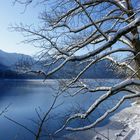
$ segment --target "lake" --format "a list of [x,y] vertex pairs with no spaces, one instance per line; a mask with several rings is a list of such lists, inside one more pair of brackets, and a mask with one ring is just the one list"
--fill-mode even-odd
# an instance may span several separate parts
[[[8,80],[0,80],[0,111],[4,110],[4,108],[10,104],[7,110],[4,114],[0,116],[0,140],[34,140],[35,138],[31,133],[21,126],[18,124],[20,124],[31,130],[36,133],[38,129],[38,123],[40,123],[39,117],[43,118],[44,115],[49,109],[59,88],[59,83],[55,80],[47,80],[44,82],[41,80]],[[69,115],[74,113],[78,111],[79,109],[84,112],[90,105],[92,103],[100,96],[105,92],[103,92],[79,94],[73,97],[69,96],[71,91],[72,94],[75,90],[73,89],[65,92],[60,95],[57,100],[56,104],[53,109],[49,114],[43,126],[42,134],[41,140],[46,140],[46,135],[54,132],[61,127],[64,121]],[[100,115],[104,113],[107,108],[109,108],[117,102],[117,99],[120,99],[122,96],[122,92],[116,96],[108,100],[99,107],[95,112],[91,114],[88,120],[82,121],[81,120],[73,121],[69,126],[82,126],[88,124],[92,121],[95,121]],[[88,80],[86,81],[92,85],[112,85],[115,83],[120,82],[120,80],[113,79],[105,80],[101,80]],[[130,101],[126,101],[117,111],[118,111],[130,105]],[[98,127],[105,125],[109,122],[109,118],[112,114],[108,118],[98,125]],[[70,132],[63,131],[58,135],[60,136]],[[8,117],[9,119],[5,118],[4,115]]]

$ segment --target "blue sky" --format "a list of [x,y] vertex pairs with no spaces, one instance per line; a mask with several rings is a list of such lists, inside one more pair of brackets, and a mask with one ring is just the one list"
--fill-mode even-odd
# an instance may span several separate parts
[[15,0],[1,0],[0,5],[0,49],[5,51],[8,52],[13,52],[26,54],[30,55],[34,55],[38,50],[32,46],[28,44],[19,43],[24,40],[23,35],[22,37],[21,33],[15,32],[10,32],[10,30],[8,30],[8,27],[10,27],[10,24],[20,23],[37,25],[40,21],[38,20],[39,12],[40,10],[41,12],[44,7],[32,5],[28,5],[30,6],[26,9],[25,13],[21,13],[24,11],[24,6],[19,4],[13,5],[13,1]]
[[9,31],[8,26],[9,28],[10,24],[13,24],[22,22],[26,24],[35,24],[39,22],[38,19],[39,8],[38,8],[34,6],[30,6],[23,15],[23,13],[22,13],[24,9],[23,5],[15,4],[17,5],[13,6],[13,1],[15,0],[1,0],[0,5],[0,49],[3,50],[7,52],[14,52],[27,54],[32,55],[36,52],[38,51],[30,45],[19,43],[24,39],[22,35],[20,33],[14,32]]

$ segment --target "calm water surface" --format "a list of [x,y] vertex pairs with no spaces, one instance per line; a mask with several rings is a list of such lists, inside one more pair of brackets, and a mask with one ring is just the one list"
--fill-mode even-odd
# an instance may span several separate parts
[[[27,80],[29,81],[21,80],[0,80],[0,110],[3,110],[6,106],[10,104],[7,112],[0,116],[0,140],[33,140],[35,139],[33,135],[25,129],[13,122],[6,119],[4,116],[5,115],[35,132],[37,132],[38,127],[37,123],[39,120],[37,113],[38,112],[42,118],[45,112],[47,112],[51,105],[54,99],[53,95],[57,93],[58,83],[54,80],[47,80],[44,82],[41,80]],[[62,124],[66,118],[66,115],[68,115],[72,112],[76,112],[79,108],[83,111],[88,108],[90,104],[96,100],[97,98],[103,94],[103,92],[94,93],[94,94],[89,93],[83,94],[78,94],[77,96],[73,97],[68,96],[70,92],[64,92],[58,99],[56,103],[57,108],[53,109],[49,116],[49,121],[45,121],[44,128],[42,135],[53,132],[59,128]],[[89,118],[90,121],[93,121],[101,115],[106,109],[110,107],[117,102],[117,100],[125,93],[121,93],[114,97],[113,97],[100,106]],[[104,82],[107,85],[111,85],[120,81],[121,80],[97,80],[95,81],[91,80],[87,80],[93,85],[103,85]],[[87,121],[75,121],[70,125],[80,126],[90,123]],[[123,108],[129,105],[131,102],[125,102],[118,111]],[[109,117],[99,125],[102,126],[109,122]],[[41,138],[42,140],[46,140],[46,138]],[[64,132],[60,135],[62,135],[66,132]]]

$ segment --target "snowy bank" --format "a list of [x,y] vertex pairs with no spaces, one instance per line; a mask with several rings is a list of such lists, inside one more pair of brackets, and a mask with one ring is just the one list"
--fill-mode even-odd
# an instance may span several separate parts
[[64,136],[60,139],[69,140],[140,140],[140,105],[136,104],[132,104],[131,106],[124,109],[114,115],[110,118],[110,123],[102,127],[99,127],[81,132],[76,132],[68,134]]
[[[140,140],[140,105],[135,103],[133,103],[132,106],[129,107],[124,109],[118,113],[111,117],[111,119],[112,121],[117,120],[118,122],[122,122],[126,124],[127,124],[130,129],[130,133],[127,134],[129,135],[124,137],[128,138],[124,140]],[[133,134],[132,132],[133,130]]]

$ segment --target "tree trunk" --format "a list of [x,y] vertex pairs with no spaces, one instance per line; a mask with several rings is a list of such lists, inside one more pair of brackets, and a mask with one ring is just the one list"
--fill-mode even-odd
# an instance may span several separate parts
[[136,51],[135,56],[136,54],[135,60],[136,66],[137,76],[140,80],[140,40],[139,39],[135,41],[135,53]]
[[136,74],[137,78],[139,78],[140,80],[140,39],[138,29],[137,27],[135,28],[130,32],[132,33],[133,37],[132,43],[134,48],[135,54],[135,69],[137,72],[137,76]]
[[[136,38],[133,43],[135,51],[135,66],[137,73],[137,75],[136,75],[139,80],[140,78],[140,41],[137,36],[137,40]],[[140,104],[140,99],[139,96],[136,100],[136,104]],[[136,86],[135,88],[139,91],[140,91],[140,86]]]

